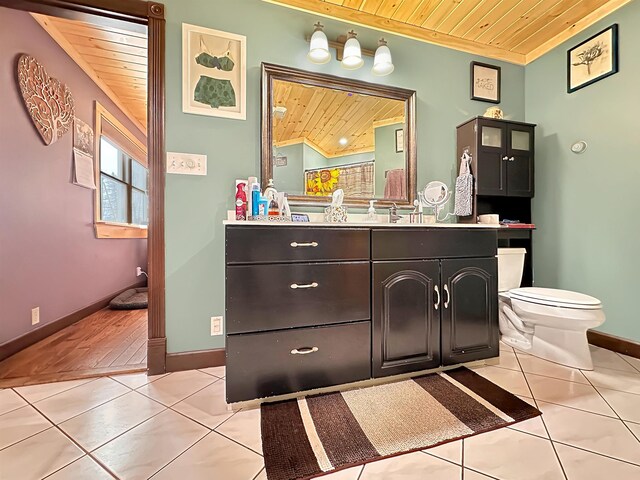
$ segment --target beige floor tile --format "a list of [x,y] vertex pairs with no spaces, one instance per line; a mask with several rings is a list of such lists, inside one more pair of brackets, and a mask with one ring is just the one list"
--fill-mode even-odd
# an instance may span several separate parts
[[0,416],[0,449],[5,448],[26,438],[36,434],[52,426],[48,420],[40,414],[30,405],[13,410]]
[[128,393],[60,424],[60,427],[85,449],[92,451],[121,434],[164,410],[166,407],[136,392],[130,391]]
[[567,406],[605,415],[616,416],[613,411],[591,385],[588,385],[551,378],[527,373],[526,376],[533,393],[534,399]]
[[254,480],[268,480],[266,472],[267,471],[263,469],[255,478]]
[[448,460],[457,464],[460,465],[462,464],[462,440],[458,440],[456,441],[447,443],[439,446],[424,450],[424,452],[446,460]]
[[618,480],[628,480],[640,478],[640,467],[568,446],[556,443],[555,447],[568,479],[569,480],[601,480],[606,478]]
[[515,353],[503,350],[500,350],[499,363],[493,366],[519,371],[521,371],[521,369],[516,356]]
[[84,379],[67,381],[20,387],[14,389],[29,402],[34,403],[49,397],[71,389],[98,380],[95,378]]
[[93,460],[89,456],[85,456],[58,471],[49,477],[47,477],[47,480],[114,480],[112,476]]
[[464,469],[464,480],[493,480],[492,478],[469,469]]
[[620,420],[543,402],[538,402],[543,414],[544,420],[552,440],[575,446],[623,460],[640,464],[640,443],[631,433]]
[[170,410],[166,410],[101,447],[94,452],[95,457],[112,471],[120,478],[128,480],[147,479],[207,434],[209,430],[177,413]]
[[62,392],[39,401],[34,404],[43,414],[53,422],[58,424],[80,414],[120,396],[130,392],[128,388],[121,384],[107,377],[103,377],[93,381]]
[[[515,430],[539,436],[544,438],[548,438],[547,431],[543,422],[542,415],[534,418],[517,423],[509,427]],[[519,396],[520,399],[524,401],[537,408],[533,399],[525,397]]]
[[210,375],[194,370],[173,373],[153,382],[138,388],[137,391],[165,405],[170,406],[182,400],[217,380]]
[[640,441],[640,424],[635,423],[627,421],[628,422],[624,422],[627,426],[629,428],[639,441]]
[[584,374],[592,384],[597,387],[601,387],[628,392],[631,393],[640,394],[640,373],[636,372],[629,372],[597,367],[592,371],[583,371]]
[[504,428],[465,439],[464,444],[464,466],[487,475],[502,479],[533,480],[563,480],[564,476],[550,441],[542,438],[509,429]]
[[449,462],[421,452],[415,452],[408,454],[402,455],[366,464],[360,476],[359,480],[411,480],[415,479],[444,480],[459,480],[462,476],[462,468]]
[[228,411],[225,399],[225,384],[224,380],[219,380],[214,383],[176,404],[171,408],[187,416],[212,429],[215,428],[233,415],[233,411]]
[[0,468],[1,478],[8,480],[18,479],[22,480],[41,479],[83,456],[83,452],[55,427],[48,429],[0,451]]
[[527,373],[531,373],[543,376],[551,377],[563,380],[586,384],[589,383],[580,370],[564,366],[530,355],[517,354],[523,371]]
[[0,390],[0,415],[22,407],[28,404],[23,398],[11,389]]
[[640,395],[598,387],[597,389],[609,404],[622,419],[640,423]]
[[595,367],[599,367],[617,370],[635,372],[636,370],[616,353],[590,344],[589,348],[590,348],[592,360]]
[[499,347],[500,351],[514,352],[514,349],[508,345],[501,341],[499,343]]
[[201,369],[199,370],[201,371],[211,375],[213,375],[219,378],[225,378],[226,374],[226,367],[224,366],[220,366],[216,367],[212,367]]
[[132,389],[136,389],[142,386],[162,378],[168,374],[155,375],[153,376],[149,376],[144,372],[136,373],[120,375],[112,376],[111,378],[127,386]]
[[191,480],[207,480],[214,479],[237,480],[249,480],[254,478],[263,467],[263,460],[261,456],[214,432],[211,432],[197,443],[164,468],[153,477],[154,480],[174,480],[178,478],[183,478]]
[[499,386],[516,395],[531,396],[531,393],[528,387],[524,376],[522,372],[491,366],[487,366],[473,370],[476,372]]
[[243,410],[237,413],[219,426],[215,430],[223,435],[236,441],[262,455],[261,427],[260,426],[260,409],[252,409],[250,410]]
[[321,477],[322,479],[331,480],[358,480],[360,475],[364,468],[364,466],[358,466],[339,471],[338,472]]
[[630,364],[638,371],[640,372],[640,358],[637,358],[622,354],[618,354],[618,355]]

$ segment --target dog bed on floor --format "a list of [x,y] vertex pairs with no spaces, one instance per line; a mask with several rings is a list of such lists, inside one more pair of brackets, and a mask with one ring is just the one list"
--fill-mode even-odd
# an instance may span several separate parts
[[109,307],[116,310],[124,310],[143,309],[148,307],[148,290],[145,286],[144,288],[138,288],[128,289],[111,300]]

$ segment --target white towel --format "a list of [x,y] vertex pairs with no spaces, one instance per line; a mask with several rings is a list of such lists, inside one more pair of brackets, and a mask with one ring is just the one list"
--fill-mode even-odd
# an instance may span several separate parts
[[470,169],[471,157],[466,150],[461,157],[460,172],[456,180],[455,193],[455,203],[454,214],[458,216],[468,216],[472,215],[473,185],[473,176]]

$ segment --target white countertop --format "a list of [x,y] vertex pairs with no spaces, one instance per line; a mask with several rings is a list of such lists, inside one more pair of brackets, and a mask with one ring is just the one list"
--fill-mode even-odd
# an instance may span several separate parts
[[474,224],[452,223],[421,224],[413,223],[395,223],[395,224],[384,222],[373,223],[357,221],[342,223],[314,222],[290,222],[248,221],[224,220],[223,225],[244,226],[257,226],[280,227],[318,227],[343,228],[358,227],[381,228],[454,228],[491,229],[497,229],[508,228],[497,224]]

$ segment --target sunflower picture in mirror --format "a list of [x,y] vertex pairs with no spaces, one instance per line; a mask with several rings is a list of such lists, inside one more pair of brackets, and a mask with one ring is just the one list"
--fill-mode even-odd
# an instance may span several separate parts
[[340,175],[340,170],[336,168],[337,169],[324,169],[316,171],[307,171],[306,191],[306,195],[317,196],[329,196],[336,188]]

